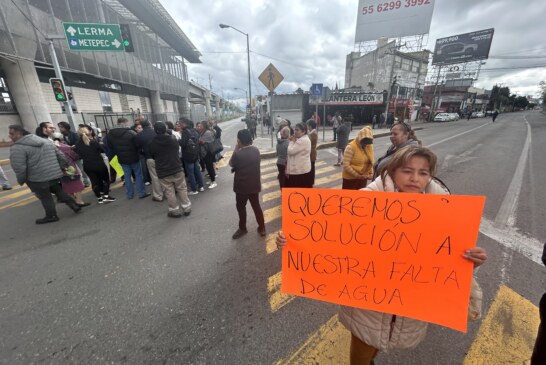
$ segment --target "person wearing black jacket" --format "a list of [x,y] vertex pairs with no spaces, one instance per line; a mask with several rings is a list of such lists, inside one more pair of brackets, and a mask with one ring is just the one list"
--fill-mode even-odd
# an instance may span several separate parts
[[204,186],[203,177],[198,164],[199,156],[199,134],[194,129],[193,121],[185,118],[180,118],[180,124],[182,128],[181,133],[180,145],[182,152],[182,158],[187,175],[189,179],[191,190],[188,194],[191,195],[196,195],[199,191],[203,192],[205,191]]
[[101,204],[115,201],[116,199],[109,195],[110,189],[110,180],[107,167],[101,153],[105,153],[104,147],[94,139],[91,138],[89,130],[86,128],[81,128],[77,131],[80,137],[75,146],[75,151],[79,156],[83,162],[83,169],[90,178],[93,192],[97,198],[98,204]]
[[159,202],[163,200],[163,191],[156,172],[155,161],[150,156],[148,149],[149,144],[153,139],[156,135],[156,134],[149,121],[145,120],[140,123],[143,128],[141,132],[137,134],[135,138],[135,142],[137,146],[142,152],[144,156],[146,163],[147,168],[150,176],[152,188],[152,200]]
[[[148,151],[150,155],[155,161],[155,165],[157,174],[169,206],[168,217],[178,218],[182,216],[182,212],[187,217],[191,211],[191,203],[188,197],[185,179],[180,159],[178,154],[179,148],[179,144],[175,136],[168,134],[166,124],[162,122],[156,122],[154,129],[157,135],[152,140],[148,146]],[[178,203],[177,195],[181,202],[181,204]]]
[[126,194],[128,199],[133,199],[134,195],[134,189],[131,177],[134,172],[136,188],[140,199],[146,198],[152,194],[146,193],[143,178],[142,170],[139,159],[138,149],[135,143],[136,132],[130,129],[126,118],[119,118],[117,123],[118,127],[110,130],[108,134],[108,147],[112,149],[118,157],[118,161],[122,167],[124,173],[125,179]]

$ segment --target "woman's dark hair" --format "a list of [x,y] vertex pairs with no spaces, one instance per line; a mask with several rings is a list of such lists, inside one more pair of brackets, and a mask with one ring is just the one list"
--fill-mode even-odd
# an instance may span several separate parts
[[302,131],[305,135],[307,133],[307,129],[306,124],[305,125],[302,121],[301,123],[297,123],[294,128],[294,129],[298,129]]
[[197,124],[200,124],[205,130],[209,130],[209,126],[207,121],[202,121]]
[[410,145],[403,148],[397,151],[386,165],[382,169],[379,174],[383,179],[386,173],[393,177],[396,170],[405,166],[406,166],[413,157],[421,157],[427,160],[429,164],[429,171],[431,176],[435,176],[434,175],[436,171],[437,157],[435,153],[428,148],[414,145]]
[[410,125],[404,122],[397,122],[391,127],[391,131],[394,127],[400,127],[404,133],[408,134],[408,140],[414,140],[418,142],[419,146],[422,146],[422,143],[417,137],[414,130],[412,129]]
[[64,121],[62,121],[58,123],[58,126],[63,128],[69,131],[71,130],[71,125]]
[[172,122],[168,121],[166,121],[165,124],[167,125],[168,129],[173,130],[174,130],[174,124]]
[[315,120],[311,119],[310,119],[306,121],[307,126],[311,128],[312,129],[316,129],[317,124]]
[[194,122],[191,120],[187,118],[183,117],[182,116],[179,120],[180,123],[185,124],[186,124],[188,128],[194,128]]
[[140,122],[140,124],[142,127],[143,128],[147,128],[151,126],[151,124],[148,120],[144,120]]

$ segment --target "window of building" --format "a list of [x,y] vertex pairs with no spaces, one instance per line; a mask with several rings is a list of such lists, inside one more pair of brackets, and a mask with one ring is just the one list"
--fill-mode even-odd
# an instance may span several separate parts
[[0,113],[16,113],[15,105],[14,104],[4,78],[0,77]]
[[411,60],[407,59],[402,59],[402,63],[401,68],[403,70],[409,71],[411,68]]
[[419,62],[415,61],[413,61],[412,68],[412,72],[417,73],[419,72]]
[[99,95],[102,106],[104,112],[113,112],[111,100],[109,92],[101,91],[99,91]]
[[394,60],[394,68],[400,68],[401,66],[401,58],[397,56],[396,56]]

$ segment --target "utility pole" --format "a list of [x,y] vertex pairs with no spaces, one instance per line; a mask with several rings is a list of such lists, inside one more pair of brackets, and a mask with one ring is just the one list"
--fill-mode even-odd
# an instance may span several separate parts
[[441,69],[442,65],[438,66],[438,70],[437,79],[435,85],[434,92],[431,104],[431,109],[429,113],[428,123],[429,122],[431,122],[433,118],[433,114],[435,109],[436,101],[436,97],[437,87],[439,82]]
[[[55,72],[56,78],[61,79],[62,83],[67,87],[62,76],[62,72],[58,61],[55,49],[53,42],[54,39],[65,39],[65,36],[55,36],[49,35],[46,39],[49,43],[49,49],[52,62]],[[64,106],[68,121],[71,127],[71,130],[75,131],[76,130],[74,114],[69,100],[65,101],[67,102],[62,102]]]

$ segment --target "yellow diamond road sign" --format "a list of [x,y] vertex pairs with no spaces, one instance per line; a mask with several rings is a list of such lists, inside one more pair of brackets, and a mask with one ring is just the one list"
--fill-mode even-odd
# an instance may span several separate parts
[[259,77],[259,79],[270,92],[273,92],[277,86],[281,83],[284,78],[276,68],[270,63],[261,74]]

